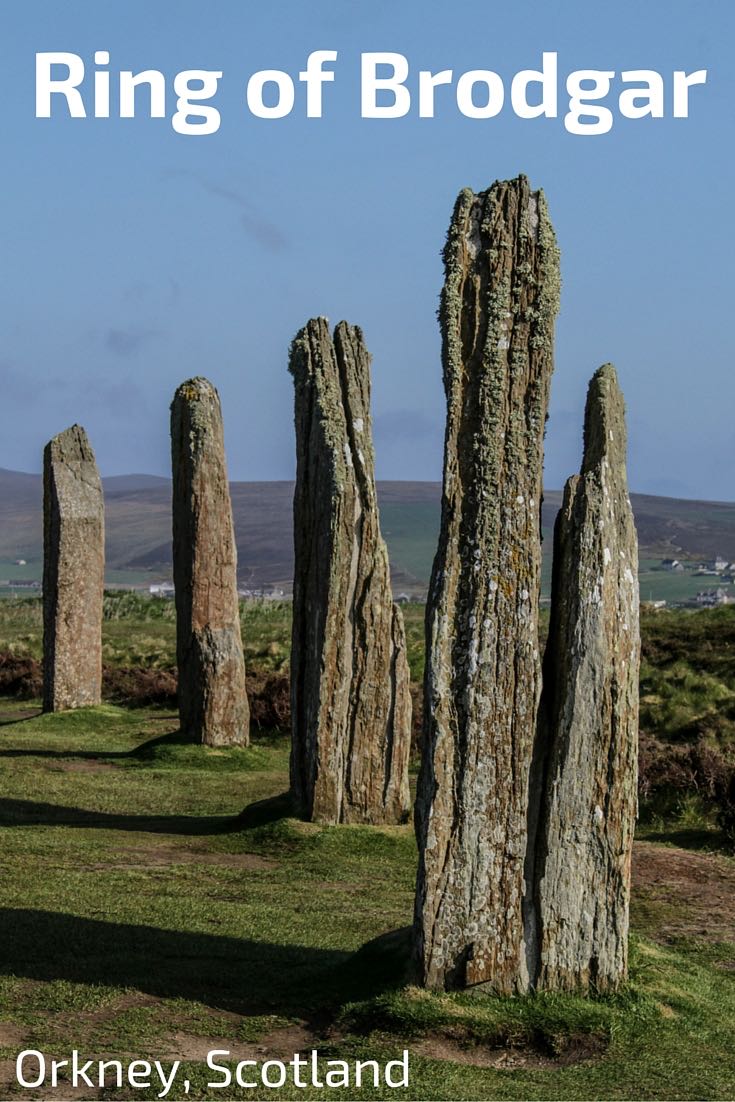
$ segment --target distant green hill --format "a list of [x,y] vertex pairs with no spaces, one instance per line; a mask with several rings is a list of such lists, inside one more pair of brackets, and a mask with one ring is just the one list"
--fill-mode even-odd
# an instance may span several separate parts
[[[641,591],[644,598],[676,600],[718,583],[714,580],[667,574],[654,568],[662,558],[709,559],[718,554],[735,561],[735,504],[684,500],[633,494],[632,499],[638,529],[642,566]],[[107,559],[110,581],[143,582],[170,577],[170,481],[145,474],[105,478]],[[292,535],[292,481],[231,483],[241,584],[252,587],[290,584],[293,564]],[[382,527],[390,550],[396,592],[415,593],[426,588],[438,536],[441,489],[439,483],[387,481],[378,483]],[[0,469],[0,579],[10,576],[39,577],[42,552],[42,489],[40,476]],[[552,525],[562,497],[559,491],[547,491],[543,506],[545,578],[548,583]],[[13,567],[14,559],[27,559],[27,567]]]

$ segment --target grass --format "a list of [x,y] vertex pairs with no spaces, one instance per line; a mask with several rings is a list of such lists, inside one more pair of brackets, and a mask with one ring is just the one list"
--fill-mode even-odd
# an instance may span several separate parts
[[[695,612],[676,610],[642,614],[641,727],[660,738],[691,740],[703,735],[711,738],[721,747],[735,747],[735,606]],[[175,666],[175,609],[172,601],[149,598],[129,591],[106,594],[103,633],[103,659],[111,665],[167,669]],[[241,622],[247,664],[266,671],[287,671],[290,650],[291,606],[289,601],[244,601],[241,606]],[[42,650],[42,615],[40,598],[0,600],[0,651],[40,658]],[[412,679],[420,682],[424,665],[424,605],[408,604],[403,609]],[[549,613],[542,611],[542,635],[545,631]]]
[[735,749],[735,607],[727,607],[696,612],[668,612],[644,615],[642,621],[641,704],[641,727],[666,741],[689,742],[703,737],[719,748],[732,753]]
[[[735,1096],[732,1036],[735,1025],[735,942],[706,936],[707,914],[725,916],[735,908],[735,881],[722,872],[735,866],[702,793],[663,793],[645,809],[640,834],[676,873],[662,888],[660,872],[636,888],[630,986],[615,998],[582,999],[564,995],[501,1000],[475,994],[428,995],[407,983],[405,936],[380,937],[411,923],[416,856],[412,828],[319,827],[289,818],[280,794],[287,788],[288,739],[266,730],[248,750],[199,748],[176,741],[176,716],[165,710],[108,706],[57,715],[37,715],[36,702],[0,700],[0,812],[3,909],[0,913],[0,1071],[22,1046],[65,1055],[72,1049],[122,1058],[183,1059],[193,1098],[231,1097],[211,1087],[200,1057],[210,1048],[228,1048],[235,1058],[291,1057],[296,1050],[318,1048],[322,1059],[393,1059],[410,1048],[411,1089],[332,1091],[336,1097],[539,1098],[729,1098]],[[702,738],[729,755],[734,748],[735,608],[692,613],[670,612],[643,615],[642,724],[659,739],[679,746]],[[113,665],[172,666],[175,649],[174,605],[129,594],[109,594],[105,601],[104,658]],[[252,601],[242,608],[247,660],[255,668],[282,671],[288,666],[290,604]],[[39,600],[0,601],[0,651],[41,655],[41,610]],[[423,606],[404,607],[412,677],[419,679],[423,668]],[[689,847],[696,862],[687,895],[677,888],[687,869],[674,845]],[[239,821],[241,809],[256,802],[260,808]],[[289,1097],[288,1091],[264,1090],[266,1096]],[[125,1097],[111,1087],[104,1097]]]
[[[167,669],[175,666],[175,606],[172,600],[150,598],[137,593],[108,591],[105,596],[103,632],[103,662],[118,666],[143,666],[154,669]],[[246,662],[266,672],[287,670],[290,653],[291,607],[290,601],[252,600],[241,603],[240,610]],[[0,652],[31,656],[40,660],[42,653],[43,626],[41,598],[0,599]],[[423,671],[424,605],[411,604],[404,607],[409,659],[413,678],[419,680]]]
[[[0,734],[3,910],[0,914],[0,1020],[22,1046],[67,1056],[71,1049],[123,1058],[183,1059],[193,1098],[231,1097],[205,1085],[212,1074],[190,1054],[213,1048],[291,1056],[297,1046],[318,1047],[323,1059],[393,1059],[410,1047],[410,1090],[332,1091],[336,1097],[463,1098],[729,1098],[735,1094],[735,1070],[731,1058],[735,1005],[733,945],[660,944],[661,903],[638,908],[630,987],[615,998],[583,999],[569,996],[499,999],[469,994],[432,996],[405,984],[405,944],[401,937],[371,941],[411,922],[416,854],[411,828],[318,827],[265,811],[241,825],[236,818],[244,806],[279,795],[287,785],[288,740],[265,734],[248,750],[192,747],[176,742],[176,719],[170,712],[105,706],[66,714],[28,717],[29,704],[2,701]],[[265,1090],[250,1097],[291,1097],[287,1091]],[[125,1097],[112,1087],[104,1097]]]

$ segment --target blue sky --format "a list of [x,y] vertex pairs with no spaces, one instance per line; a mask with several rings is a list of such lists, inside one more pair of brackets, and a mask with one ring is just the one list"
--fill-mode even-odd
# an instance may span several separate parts
[[[103,473],[168,473],[168,404],[178,382],[195,373],[210,376],[222,393],[231,477],[239,479],[291,478],[294,470],[291,381],[286,369],[289,341],[315,313],[361,325],[373,355],[373,414],[379,478],[440,478],[444,411],[436,307],[442,279],[440,251],[457,191],[523,173],[546,192],[562,255],[563,288],[547,444],[546,485],[555,489],[579,466],[584,396],[588,379],[601,362],[615,362],[629,404],[630,487],[643,492],[734,500],[733,308],[735,147],[733,143],[735,7],[729,0],[592,3],[399,0],[282,0],[277,4],[172,0],[6,0],[3,6],[3,199],[1,215],[3,343],[0,349],[0,466],[38,471],[44,441],[74,420],[86,425]],[[110,70],[159,68],[170,79],[183,68],[223,70],[216,104],[223,119],[218,133],[202,138],[176,134],[168,119],[70,119],[55,107],[52,119],[35,119],[35,53],[55,50],[78,53],[92,72],[94,50],[110,51]],[[403,52],[411,64],[410,88],[419,69],[495,69],[508,84],[516,70],[540,67],[542,51],[559,52],[560,118],[520,120],[507,108],[494,120],[463,118],[449,88],[433,119],[360,119],[360,53],[375,50]],[[578,138],[563,128],[564,75],[579,69],[656,69],[666,78],[666,119],[616,120],[608,135]],[[325,86],[323,119],[306,119],[302,89],[289,117],[258,120],[247,112],[244,89],[252,72],[273,67],[297,75],[311,50],[337,49],[334,84]],[[707,85],[692,90],[690,118],[671,119],[671,72],[708,69]]]

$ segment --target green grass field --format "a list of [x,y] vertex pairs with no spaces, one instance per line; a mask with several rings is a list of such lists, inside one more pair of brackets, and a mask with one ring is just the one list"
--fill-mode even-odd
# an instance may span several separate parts
[[[66,715],[25,717],[19,705],[5,705],[2,717],[3,931],[0,940],[0,1027],[4,1032],[2,1097],[35,1094],[11,1088],[8,1063],[21,1046],[65,1056],[74,1046],[87,1055],[184,1060],[192,1097],[293,1097],[288,1091],[225,1092],[210,1089],[201,1056],[212,1048],[227,1049],[237,1059],[289,1058],[295,1050],[317,1048],[325,1059],[391,1059],[410,1049],[410,1089],[333,1092],[338,1097],[468,1098],[732,1098],[735,1086],[731,1036],[735,1015],[735,945],[690,937],[661,938],[659,924],[675,901],[636,900],[631,986],[616,999],[545,997],[500,1000],[481,996],[428,996],[403,984],[403,946],[354,954],[372,938],[410,923],[416,850],[410,828],[317,827],[267,813],[240,827],[235,818],[246,805],[284,792],[288,745],[282,736],[261,737],[249,750],[215,751],[162,740],[177,728],[174,715],[104,707]],[[112,1088],[104,1097],[126,1097]]]
[[[330,1059],[392,1060],[409,1049],[409,1089],[332,1089],[329,1097],[477,1099],[735,1098],[735,864],[709,810],[689,797],[645,818],[635,852],[630,985],[617,998],[536,997],[500,1000],[484,995],[428,995],[407,984],[403,936],[368,944],[411,921],[416,857],[412,828],[321,827],[296,821],[278,798],[288,787],[288,735],[275,731],[257,731],[250,749],[215,750],[176,742],[176,715],[164,709],[103,707],[58,715],[39,715],[38,702],[0,698],[0,812],[3,901],[0,920],[0,1097],[125,1098],[131,1091],[23,1090],[13,1083],[15,1054],[27,1047],[65,1058],[75,1046],[88,1058],[181,1060],[192,1098],[325,1097],[319,1090],[216,1090],[203,1061],[208,1050],[225,1048],[237,1060],[291,1059],[295,1051],[318,1049],[322,1070]],[[735,696],[735,608],[701,613],[665,613],[644,618],[643,721],[678,746],[695,731],[731,751],[730,709]],[[117,594],[106,599],[105,660],[119,665],[173,661],[173,604]],[[244,605],[243,629],[250,666],[281,671],[287,667],[290,608],[286,603]],[[40,604],[34,601],[0,602],[0,651],[40,653]],[[418,677],[423,664],[422,607],[406,606],[412,674]],[[159,1089],[134,1091],[135,1097],[155,1097]],[[241,810],[266,800],[240,821]]]

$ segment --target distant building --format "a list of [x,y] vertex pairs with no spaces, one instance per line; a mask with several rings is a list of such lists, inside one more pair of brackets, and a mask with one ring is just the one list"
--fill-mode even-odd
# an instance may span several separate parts
[[706,564],[706,569],[713,572],[720,573],[727,569],[728,565],[728,562],[718,555],[711,561]]
[[730,604],[735,604],[735,597],[731,596],[724,588],[718,587],[717,589],[702,591],[696,594],[693,602],[700,607],[713,607]]
[[290,595],[286,594],[285,590],[277,586],[269,587],[265,586],[250,588],[238,588],[238,595],[241,599],[248,600],[291,600]]
[[677,559],[664,559],[661,563],[661,569],[673,572],[684,572],[684,565]]
[[165,598],[172,599],[175,595],[175,588],[172,582],[164,582],[157,584],[151,584],[149,587],[149,591],[150,595],[159,598]]
[[14,565],[19,566],[23,566],[27,565],[27,561],[23,558],[19,558],[15,560],[14,561]]

